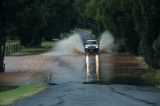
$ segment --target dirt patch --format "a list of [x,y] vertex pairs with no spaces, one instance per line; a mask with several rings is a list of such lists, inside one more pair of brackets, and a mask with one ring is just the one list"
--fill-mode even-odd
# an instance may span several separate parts
[[0,85],[18,85],[28,83],[30,83],[28,82],[32,83],[36,81],[44,81],[46,79],[47,73],[41,72],[7,72],[5,73],[0,73]]

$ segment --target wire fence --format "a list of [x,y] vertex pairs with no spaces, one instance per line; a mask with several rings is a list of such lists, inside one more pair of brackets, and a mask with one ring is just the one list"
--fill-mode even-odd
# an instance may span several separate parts
[[13,53],[20,51],[23,47],[20,43],[20,41],[16,40],[18,41],[7,41],[5,45],[5,55],[7,56],[12,54]]

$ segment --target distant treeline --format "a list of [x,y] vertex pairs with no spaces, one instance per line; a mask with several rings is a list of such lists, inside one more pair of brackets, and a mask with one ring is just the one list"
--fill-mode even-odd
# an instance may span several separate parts
[[106,30],[109,30],[115,37],[119,39],[122,46],[121,51],[130,54],[141,54],[144,58],[149,66],[156,68],[160,68],[160,7],[160,0],[0,0],[0,47],[4,44],[3,42],[6,36],[12,37],[14,36],[19,38],[22,45],[27,46],[38,46],[41,44],[42,38],[49,40],[56,37],[59,37],[60,33],[67,32],[72,29],[76,27],[81,27],[85,28],[90,29],[97,35],[101,33]]

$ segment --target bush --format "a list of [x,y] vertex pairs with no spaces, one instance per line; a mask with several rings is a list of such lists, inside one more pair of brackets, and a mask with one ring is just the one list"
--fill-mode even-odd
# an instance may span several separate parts
[[157,84],[159,84],[160,86],[160,70],[157,70],[155,75],[156,81],[157,79]]
[[155,52],[158,54],[160,54],[160,34],[158,38],[156,39],[158,40],[155,40],[153,47]]

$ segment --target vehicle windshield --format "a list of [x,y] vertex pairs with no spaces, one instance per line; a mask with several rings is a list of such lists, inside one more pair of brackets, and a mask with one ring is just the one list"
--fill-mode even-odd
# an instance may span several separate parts
[[97,44],[97,42],[95,41],[86,41],[86,44]]

